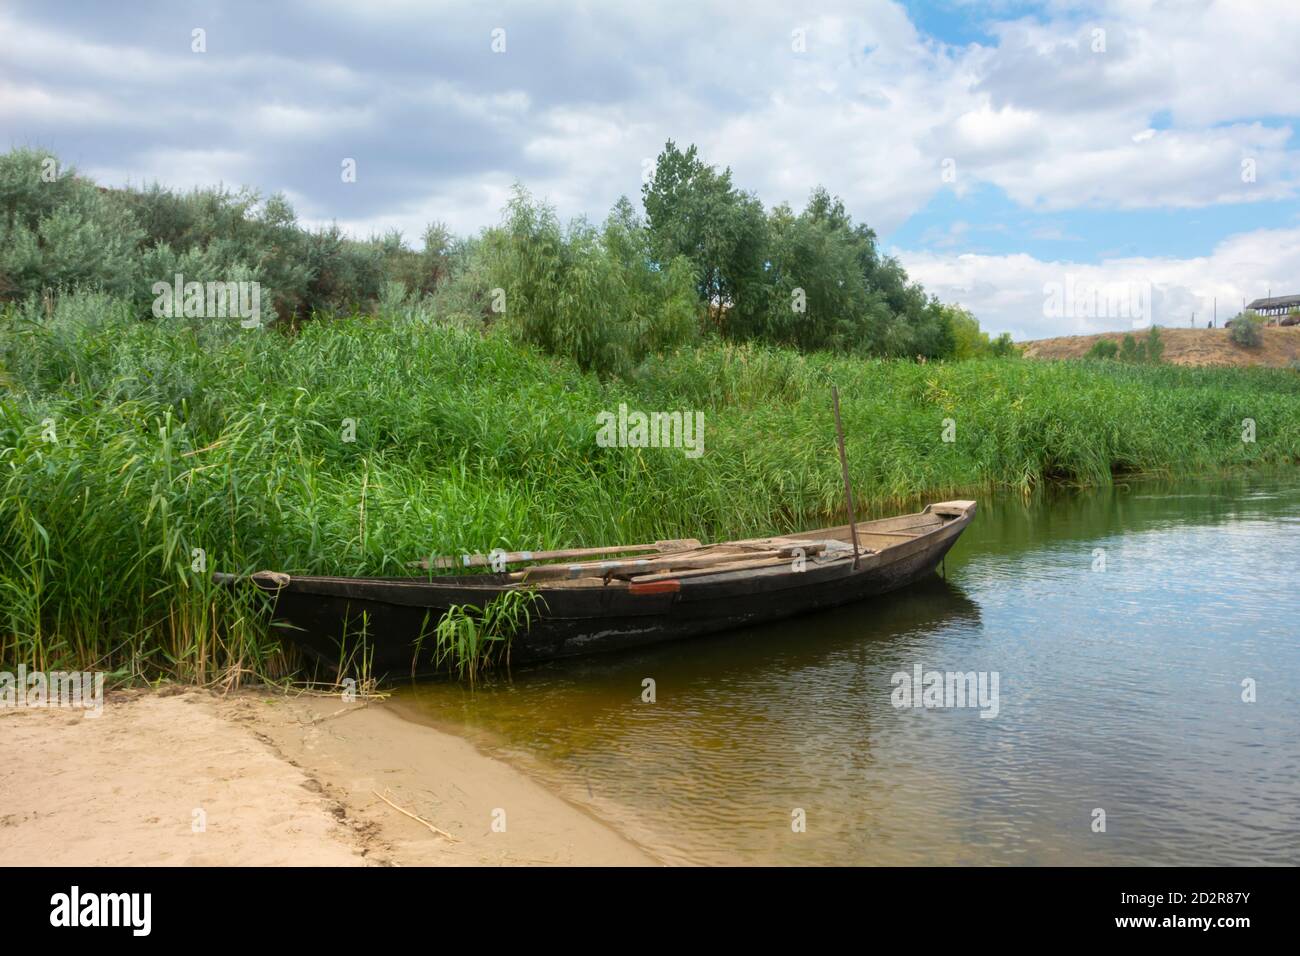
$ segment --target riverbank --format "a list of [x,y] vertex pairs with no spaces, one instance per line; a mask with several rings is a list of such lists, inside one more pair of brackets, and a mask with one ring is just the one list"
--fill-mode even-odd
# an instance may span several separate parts
[[[831,384],[840,391],[850,473],[860,517],[881,515],[915,499],[979,498],[1006,488],[1021,493],[1055,484],[1106,486],[1118,475],[1208,473],[1300,461],[1300,374],[1276,369],[1195,369],[1101,361],[1045,363],[1009,358],[934,364],[853,358],[715,341],[665,354],[622,378],[600,378],[491,329],[486,334],[411,316],[312,322],[294,335],[217,323],[145,323],[88,298],[59,299],[51,316],[6,315],[0,322],[0,650],[0,668],[91,670],[208,684],[232,673],[274,679],[305,676],[261,616],[212,581],[212,571],[399,577],[423,556],[600,546],[690,537],[714,541],[790,532],[842,521],[844,492],[830,405]],[[657,413],[666,426],[651,445],[646,430],[601,425]]]
[[654,865],[658,861],[600,822],[501,761],[485,756],[464,740],[398,716],[382,702],[345,703],[338,698],[251,691],[224,696],[172,687],[159,692],[129,691],[109,694],[100,717],[59,709],[2,709],[0,715],[7,756],[0,768],[0,840],[10,861],[42,865],[309,865],[317,866],[412,865]]

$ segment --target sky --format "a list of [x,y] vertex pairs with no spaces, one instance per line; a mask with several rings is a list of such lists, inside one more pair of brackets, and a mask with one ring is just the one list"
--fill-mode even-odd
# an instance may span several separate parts
[[664,141],[690,144],[768,205],[802,206],[818,184],[835,193],[930,292],[974,311],[984,329],[1021,339],[1135,327],[1203,325],[1216,308],[1220,323],[1256,297],[1300,292],[1300,3],[1295,0],[1069,2],[855,0],[851,2],[458,3],[370,0],[102,4],[0,0],[0,147],[44,147],[103,184],[242,185],[288,196],[304,225],[337,224],[360,238],[396,227],[413,244],[432,220],[465,234],[495,223],[515,181],[554,204],[562,216],[601,220],[621,194],[635,198]]

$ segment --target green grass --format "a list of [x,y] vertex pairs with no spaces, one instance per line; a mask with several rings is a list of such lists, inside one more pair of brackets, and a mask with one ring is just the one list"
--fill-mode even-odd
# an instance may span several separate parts
[[[481,607],[473,605],[452,605],[433,628],[433,664],[462,679],[468,677],[471,687],[481,672],[503,663],[508,667],[511,644],[515,636],[529,627],[539,601],[545,603],[538,591],[528,589],[503,592]],[[417,656],[423,652],[423,636],[416,643],[415,652]]]
[[[1290,370],[1200,370],[1103,362],[1039,363],[1006,358],[927,366],[709,343],[647,364],[627,379],[604,381],[506,339],[410,318],[311,323],[295,337],[228,324],[136,322],[110,300],[65,297],[49,317],[9,312],[0,323],[0,666],[81,667],[199,682],[283,675],[291,662],[256,613],[210,582],[210,571],[398,575],[422,555],[628,543],[692,536],[706,540],[793,530],[841,512],[842,491],[830,407],[830,382],[840,390],[855,492],[865,512],[1001,488],[1028,491],[1050,480],[1098,485],[1121,473],[1188,473],[1300,460],[1300,377]],[[694,460],[675,450],[598,448],[595,415],[623,403],[645,411],[702,410],[705,454]],[[1256,443],[1241,441],[1245,418],[1256,421]],[[955,442],[940,441],[946,418],[955,422]],[[345,418],[355,421],[355,442],[343,441]]]

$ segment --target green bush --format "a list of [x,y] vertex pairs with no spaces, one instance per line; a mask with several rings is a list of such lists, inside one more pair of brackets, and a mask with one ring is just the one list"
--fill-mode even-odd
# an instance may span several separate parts
[[119,295],[130,295],[138,278],[138,248],[145,235],[122,205],[70,169],[60,168],[51,152],[21,149],[0,155],[0,297],[15,301],[48,291],[57,292],[93,288]]
[[1113,340],[1105,339],[1098,339],[1092,346],[1087,353],[1085,357],[1089,359],[1115,359],[1119,351],[1119,347]]
[[200,188],[183,194],[153,184],[140,189],[103,189],[58,164],[54,155],[43,151],[18,149],[0,155],[0,301],[19,302],[32,295],[94,289],[131,300],[142,318],[150,315],[155,282],[171,283],[178,271],[190,282],[257,280],[262,287],[264,312],[291,319],[368,310],[377,302],[389,280],[402,282],[418,295],[431,291],[446,271],[447,231],[435,224],[426,234],[424,252],[408,250],[395,233],[361,242],[346,238],[333,226],[312,232],[298,227],[292,206],[279,194],[263,200],[251,189]]
[[1260,346],[1262,342],[1262,335],[1257,324],[1250,317],[1243,314],[1236,317],[1228,322],[1229,338],[1233,343],[1244,348],[1255,348]]

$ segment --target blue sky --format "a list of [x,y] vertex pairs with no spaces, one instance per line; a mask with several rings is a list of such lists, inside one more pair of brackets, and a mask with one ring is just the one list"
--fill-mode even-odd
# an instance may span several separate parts
[[956,46],[975,44],[991,45],[996,43],[995,27],[997,23],[1024,17],[1035,17],[1046,12],[1047,4],[1031,2],[1000,2],[993,0],[984,3],[966,2],[962,0],[908,0],[901,4],[918,31],[943,43]]
[[1039,213],[1016,205],[997,185],[981,184],[961,198],[951,190],[943,190],[884,238],[888,245],[901,249],[923,249],[1003,255],[1022,251],[1041,259],[1068,257],[1071,261],[1093,264],[1114,258],[1156,254],[1181,258],[1208,255],[1218,241],[1232,234],[1263,228],[1282,229],[1300,226],[1300,202],[1289,200],[1227,203],[1198,207],[1169,206],[1153,209],[1119,210],[1103,208],[1078,208]]
[[[141,3],[129,7],[15,0],[0,7],[0,146],[43,145],[103,183],[242,184],[287,195],[306,224],[337,223],[360,236],[396,227],[413,242],[431,220],[468,233],[496,221],[513,182],[520,181],[568,215],[602,219],[619,195],[637,196],[646,167],[668,138],[692,144],[765,202],[801,205],[819,183],[838,195],[929,290],[972,309],[987,329],[1023,338],[1130,327],[1129,315],[1062,314],[1045,307],[1045,289],[1065,285],[1143,289],[1155,322],[1180,326],[1219,303],[1300,290],[1299,5],[1290,0],[1073,3],[854,0],[796,5],[725,0],[653,4],[431,3],[417,0]],[[341,181],[340,164],[356,160],[356,182]]]

